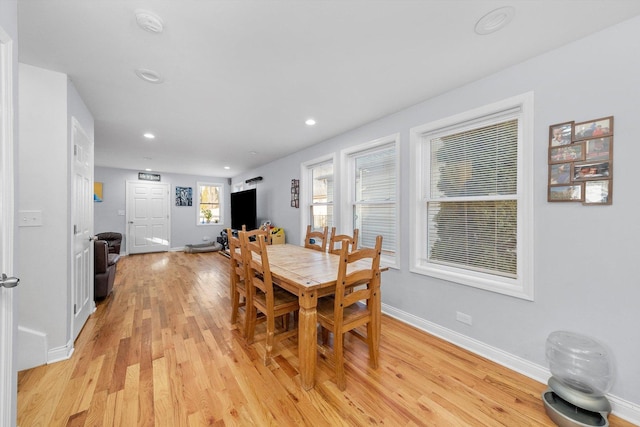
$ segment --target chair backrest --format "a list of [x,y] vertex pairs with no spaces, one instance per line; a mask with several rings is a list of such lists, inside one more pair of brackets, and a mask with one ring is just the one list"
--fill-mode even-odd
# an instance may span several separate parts
[[241,242],[239,238],[234,236],[231,229],[227,229],[227,236],[229,248],[230,260],[230,274],[232,291],[235,291],[235,286],[240,282],[244,280],[245,274],[244,261],[241,249]]
[[336,232],[336,228],[332,227],[331,235],[329,241],[329,253],[340,254],[341,250],[341,243],[344,239],[349,241],[349,252],[354,252],[357,248],[359,233],[359,229],[354,229],[353,236],[350,236],[345,234],[337,235]]
[[[366,301],[368,306],[374,291],[379,288],[380,280],[380,262],[382,243],[382,236],[376,236],[376,243],[374,248],[362,248],[349,253],[348,248],[348,239],[344,240],[341,248],[336,287],[334,311],[335,321],[336,325],[343,323],[343,312],[345,308],[359,301]],[[354,269],[351,265],[357,261],[368,259],[371,261],[367,268]],[[362,287],[358,285],[367,285]]]
[[268,231],[261,229],[256,229],[249,231],[247,231],[243,229],[248,239],[252,241],[256,241],[259,239],[264,240],[266,244],[270,244],[271,243],[271,239],[270,234]]
[[[267,252],[266,232],[264,232],[264,238],[260,238],[261,233],[243,232],[239,232],[240,239],[242,244],[242,250],[244,258],[245,270],[245,276],[250,280],[246,280],[246,292],[251,295],[255,294],[256,288],[265,293],[267,305],[272,312],[274,305],[273,285]],[[253,235],[258,237],[253,241],[249,239]]]
[[312,231],[311,226],[312,225],[308,225],[305,238],[304,247],[325,252],[327,247],[327,243],[328,227],[324,226],[322,231]]

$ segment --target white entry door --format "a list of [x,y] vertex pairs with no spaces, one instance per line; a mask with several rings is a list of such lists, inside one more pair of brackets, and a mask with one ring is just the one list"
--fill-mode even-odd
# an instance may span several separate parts
[[93,262],[93,245],[92,241],[93,229],[93,168],[94,164],[93,143],[86,134],[77,120],[72,118],[72,143],[73,149],[72,172],[72,216],[73,232],[72,311],[72,328],[74,341],[90,315],[95,309],[93,279],[94,275]]
[[127,253],[132,254],[168,251],[170,246],[169,237],[170,230],[169,207],[169,184],[139,181],[128,181],[126,192],[127,204],[126,208],[127,216]]
[[[13,99],[14,99],[12,74],[13,70],[13,41],[4,30],[0,27],[0,274],[12,276],[15,264],[13,255],[14,243],[14,162]],[[16,350],[17,318],[17,293],[20,291],[13,286],[17,284],[17,279],[9,277],[7,279],[3,279],[0,288],[0,426],[8,426],[15,425],[17,396],[17,376],[13,355]]]

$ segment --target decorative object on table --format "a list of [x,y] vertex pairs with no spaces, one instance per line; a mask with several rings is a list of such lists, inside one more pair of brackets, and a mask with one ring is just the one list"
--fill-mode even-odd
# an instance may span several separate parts
[[297,179],[292,179],[291,182],[291,207],[299,208],[299,180]]
[[192,206],[192,187],[180,187],[176,186],[175,192],[176,196],[175,200],[176,206]]
[[580,334],[566,331],[557,331],[550,334],[546,342],[546,358],[550,366],[550,370],[552,375],[548,382],[549,387],[542,395],[546,413],[560,427],[609,426],[607,418],[611,410],[611,405],[605,396],[612,386],[613,378],[613,371],[606,348],[594,339]]
[[589,121],[576,123],[572,121],[549,126],[549,167],[548,202],[581,202],[585,205],[612,205],[613,153],[613,115]]

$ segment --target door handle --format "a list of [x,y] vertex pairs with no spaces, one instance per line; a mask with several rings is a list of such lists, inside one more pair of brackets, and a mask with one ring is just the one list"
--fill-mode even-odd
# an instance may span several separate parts
[[131,221],[128,221],[129,224],[133,224],[135,222]]
[[13,277],[7,277],[6,274],[2,273],[2,279],[0,282],[0,286],[7,288],[11,288],[15,287],[19,284],[20,280],[19,278]]

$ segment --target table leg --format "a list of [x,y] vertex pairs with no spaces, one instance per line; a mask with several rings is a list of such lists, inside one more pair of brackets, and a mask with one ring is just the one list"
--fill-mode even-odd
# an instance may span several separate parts
[[299,345],[299,368],[301,381],[301,385],[304,390],[309,390],[314,387],[317,358],[317,294],[314,290],[310,292],[303,292],[299,297],[299,303],[300,307],[299,314],[298,337]]

